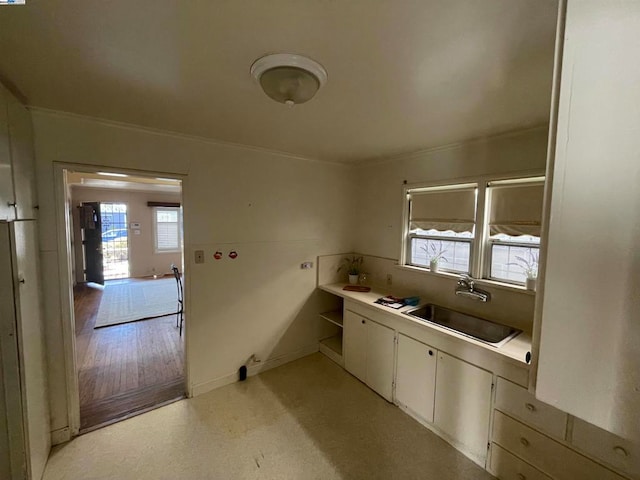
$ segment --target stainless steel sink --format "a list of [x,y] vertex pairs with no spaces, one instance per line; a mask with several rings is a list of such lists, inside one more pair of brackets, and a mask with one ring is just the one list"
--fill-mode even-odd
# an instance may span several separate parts
[[491,345],[497,347],[501,346],[522,332],[522,331],[511,327],[455,311],[446,308],[431,304],[426,304],[404,312],[406,314],[417,319],[435,324],[448,329]]

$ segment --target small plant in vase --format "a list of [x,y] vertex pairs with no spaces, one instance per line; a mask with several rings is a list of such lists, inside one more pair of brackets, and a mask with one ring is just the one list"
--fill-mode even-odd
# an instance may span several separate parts
[[426,252],[429,258],[430,272],[437,272],[439,269],[439,262],[441,261],[448,262],[447,258],[443,255],[446,253],[446,249],[443,245],[441,241],[437,242],[429,242],[429,247],[424,246],[420,247]]
[[515,256],[517,262],[510,263],[507,265],[514,265],[521,268],[526,277],[525,282],[525,288],[531,291],[535,291],[536,287],[538,268],[539,254],[529,250],[528,254],[528,258],[521,256]]
[[343,259],[342,263],[338,269],[338,271],[346,270],[348,274],[350,284],[357,284],[359,277],[363,260],[363,257],[359,256],[355,256],[351,257],[347,257]]

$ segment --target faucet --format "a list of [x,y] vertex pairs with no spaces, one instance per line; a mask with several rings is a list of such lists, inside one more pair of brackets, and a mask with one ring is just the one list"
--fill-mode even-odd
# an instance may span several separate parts
[[477,301],[486,302],[490,300],[490,293],[479,289],[476,289],[474,280],[468,275],[463,274],[459,277],[455,291],[456,295],[471,299]]

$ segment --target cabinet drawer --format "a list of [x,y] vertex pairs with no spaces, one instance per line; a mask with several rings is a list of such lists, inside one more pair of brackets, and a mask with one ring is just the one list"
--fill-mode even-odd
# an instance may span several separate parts
[[551,478],[530,465],[511,454],[493,442],[492,447],[490,470],[499,480],[552,480]]
[[493,441],[503,448],[514,454],[553,478],[560,480],[624,480],[621,476],[601,466],[561,444],[496,410],[494,420]]
[[496,408],[502,411],[518,418],[542,431],[560,439],[564,440],[568,415],[561,411],[536,399],[526,389],[504,379],[499,377],[497,382],[496,401]]
[[574,422],[573,433],[571,443],[584,452],[629,474],[634,478],[640,478],[640,453],[638,446],[613,434],[586,422],[576,418]]

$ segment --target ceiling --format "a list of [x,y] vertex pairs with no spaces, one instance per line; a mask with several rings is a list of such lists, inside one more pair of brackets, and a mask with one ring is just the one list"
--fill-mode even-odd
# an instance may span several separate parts
[[[188,0],[27,0],[25,6],[0,6],[0,78],[18,90],[30,105],[291,153],[328,161],[357,161],[390,156],[548,122],[557,0]],[[275,52],[302,53],[323,64],[328,73],[328,84],[309,102],[290,109],[267,98],[248,71],[256,58]]]

